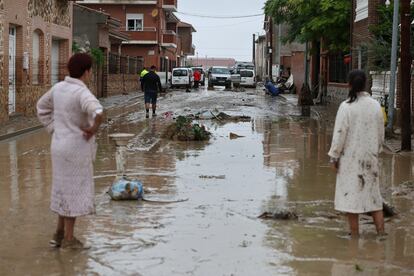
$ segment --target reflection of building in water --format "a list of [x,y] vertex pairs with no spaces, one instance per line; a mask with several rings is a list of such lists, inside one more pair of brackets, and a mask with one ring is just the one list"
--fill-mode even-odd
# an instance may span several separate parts
[[[327,153],[329,149],[331,139],[317,121],[290,117],[285,117],[273,122],[270,120],[256,120],[256,131],[263,134],[263,143],[264,165],[275,169],[278,178],[284,179],[287,193],[286,197],[290,199],[315,200],[321,197],[321,192],[325,195],[326,199],[332,199],[333,195],[333,190],[334,178],[329,168]],[[318,187],[322,190],[318,191]]]
[[41,154],[38,149],[42,148],[47,140],[37,140],[21,139],[12,141],[0,145],[0,149],[5,155],[0,161],[1,172],[0,183],[0,197],[1,207],[6,209],[17,210],[23,202],[27,206],[35,205],[41,202],[45,202],[49,193],[49,187],[51,176],[51,164],[49,156]]

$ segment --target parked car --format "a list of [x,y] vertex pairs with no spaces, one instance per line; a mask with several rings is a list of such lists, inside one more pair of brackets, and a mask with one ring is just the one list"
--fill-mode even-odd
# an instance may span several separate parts
[[255,70],[255,67],[253,63],[249,62],[238,62],[233,68],[234,74],[239,74],[241,70]]
[[256,76],[254,70],[246,69],[242,69],[241,71],[240,69],[240,74],[241,80],[240,84],[241,86],[250,87],[256,88]]
[[192,67],[193,72],[198,71],[200,72],[201,76],[201,80],[200,82],[202,86],[205,86],[205,80],[206,78],[204,70],[202,67]]
[[180,87],[191,88],[193,83],[192,77],[192,70],[189,68],[175,68],[172,70],[171,87],[172,88],[176,88]]
[[224,86],[228,89],[230,89],[232,84],[231,79],[231,73],[229,68],[225,67],[223,67],[213,66],[209,74],[209,86]]

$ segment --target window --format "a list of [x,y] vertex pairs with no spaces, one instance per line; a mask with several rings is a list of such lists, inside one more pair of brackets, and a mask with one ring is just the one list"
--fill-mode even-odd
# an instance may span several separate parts
[[356,12],[355,22],[357,22],[366,18],[368,18],[368,0],[357,0],[356,3],[356,8],[355,12]]
[[330,82],[339,83],[347,83],[348,74],[350,70],[350,64],[345,64],[344,59],[344,54],[342,53],[337,53],[339,54],[331,55],[329,58],[329,80]]
[[254,76],[254,72],[249,70],[241,70],[240,72],[240,76],[243,77],[253,78]]
[[188,70],[184,69],[178,69],[173,71],[173,76],[177,77],[182,76],[187,76],[188,74]]
[[142,31],[143,29],[143,14],[127,14],[127,27],[126,25],[127,31]]

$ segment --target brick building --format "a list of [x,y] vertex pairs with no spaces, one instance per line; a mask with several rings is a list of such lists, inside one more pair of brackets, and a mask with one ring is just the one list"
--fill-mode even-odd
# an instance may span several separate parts
[[188,59],[188,64],[192,66],[200,66],[204,68],[205,69],[207,69],[213,66],[233,67],[236,65],[236,60],[232,58],[212,58],[204,57],[206,58],[196,57],[192,57]]
[[267,56],[268,52],[266,42],[266,37],[265,35],[261,35],[256,39],[255,44],[255,64],[256,76],[259,81],[266,80],[264,79],[268,76],[267,67]]
[[144,66],[148,67],[155,64],[161,72],[181,64],[183,59],[185,59],[185,54],[181,49],[182,45],[180,36],[178,34],[180,21],[174,14],[177,10],[177,0],[143,0],[139,1],[123,0],[85,0],[76,2],[90,8],[102,11],[111,15],[112,17],[120,19],[122,26],[122,31],[126,32],[131,38],[122,44],[121,51],[123,55],[139,58],[143,61]]
[[193,33],[196,32],[196,31],[192,25],[188,23],[184,22],[179,22],[178,25],[178,36],[180,37],[181,41],[181,62],[176,65],[182,66],[186,66],[187,64],[187,57],[190,56],[194,56],[195,52],[195,47],[193,43]]
[[76,44],[78,48],[88,51],[100,51],[102,58],[101,62],[96,62],[93,69],[94,77],[89,86],[92,92],[98,97],[105,97],[138,90],[137,74],[142,70],[143,65],[141,61],[136,58],[121,55],[121,46],[123,42],[129,40],[129,36],[125,33],[121,31],[122,24],[120,20],[112,17],[109,14],[80,5],[75,3],[73,13],[73,40]]
[[37,99],[55,83],[63,79],[66,73],[65,65],[71,53],[72,33],[72,5],[71,1],[57,0],[50,1],[42,0],[18,0],[10,1],[0,0],[0,123],[8,120],[10,115],[18,114],[29,115],[34,115]]
[[370,31],[370,27],[378,23],[378,10],[379,6],[385,4],[385,0],[352,0],[352,18],[350,27],[351,35],[350,44],[351,48],[350,59],[350,64],[344,64],[344,54],[333,56],[329,56],[329,62],[327,65],[327,71],[328,87],[327,92],[329,101],[337,102],[346,99],[348,92],[348,87],[346,83],[349,70],[354,69],[358,69],[369,70],[370,66],[372,63],[367,46],[370,43],[372,35]]
[[266,33],[265,38],[265,43],[267,46],[267,53],[266,70],[265,74],[272,77],[275,81],[281,72],[285,74],[289,71],[293,74],[294,84],[295,82],[296,92],[299,92],[304,82],[304,77],[305,71],[304,67],[305,61],[305,45],[302,43],[291,42],[293,43],[286,43],[283,41],[289,31],[289,26],[282,24],[275,24],[270,16],[266,16],[265,19],[264,29]]

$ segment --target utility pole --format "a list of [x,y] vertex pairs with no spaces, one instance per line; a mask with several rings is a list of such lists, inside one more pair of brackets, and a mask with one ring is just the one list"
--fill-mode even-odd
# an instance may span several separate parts
[[410,49],[410,31],[411,23],[410,4],[410,0],[401,0],[401,15],[400,13],[401,21],[401,80],[401,150],[404,151],[411,151],[411,90],[411,62],[412,64]]
[[252,57],[253,63],[256,67],[256,44],[255,46],[256,42],[256,36],[257,35],[253,34],[253,52]]
[[[394,108],[396,85],[396,78],[397,60],[398,38],[398,32],[399,18],[398,14],[399,10],[399,0],[394,0],[393,20],[392,39],[391,62],[390,82],[390,86],[388,104],[388,118],[387,133],[393,133],[394,116],[395,108]],[[390,5],[389,0],[385,4]]]

